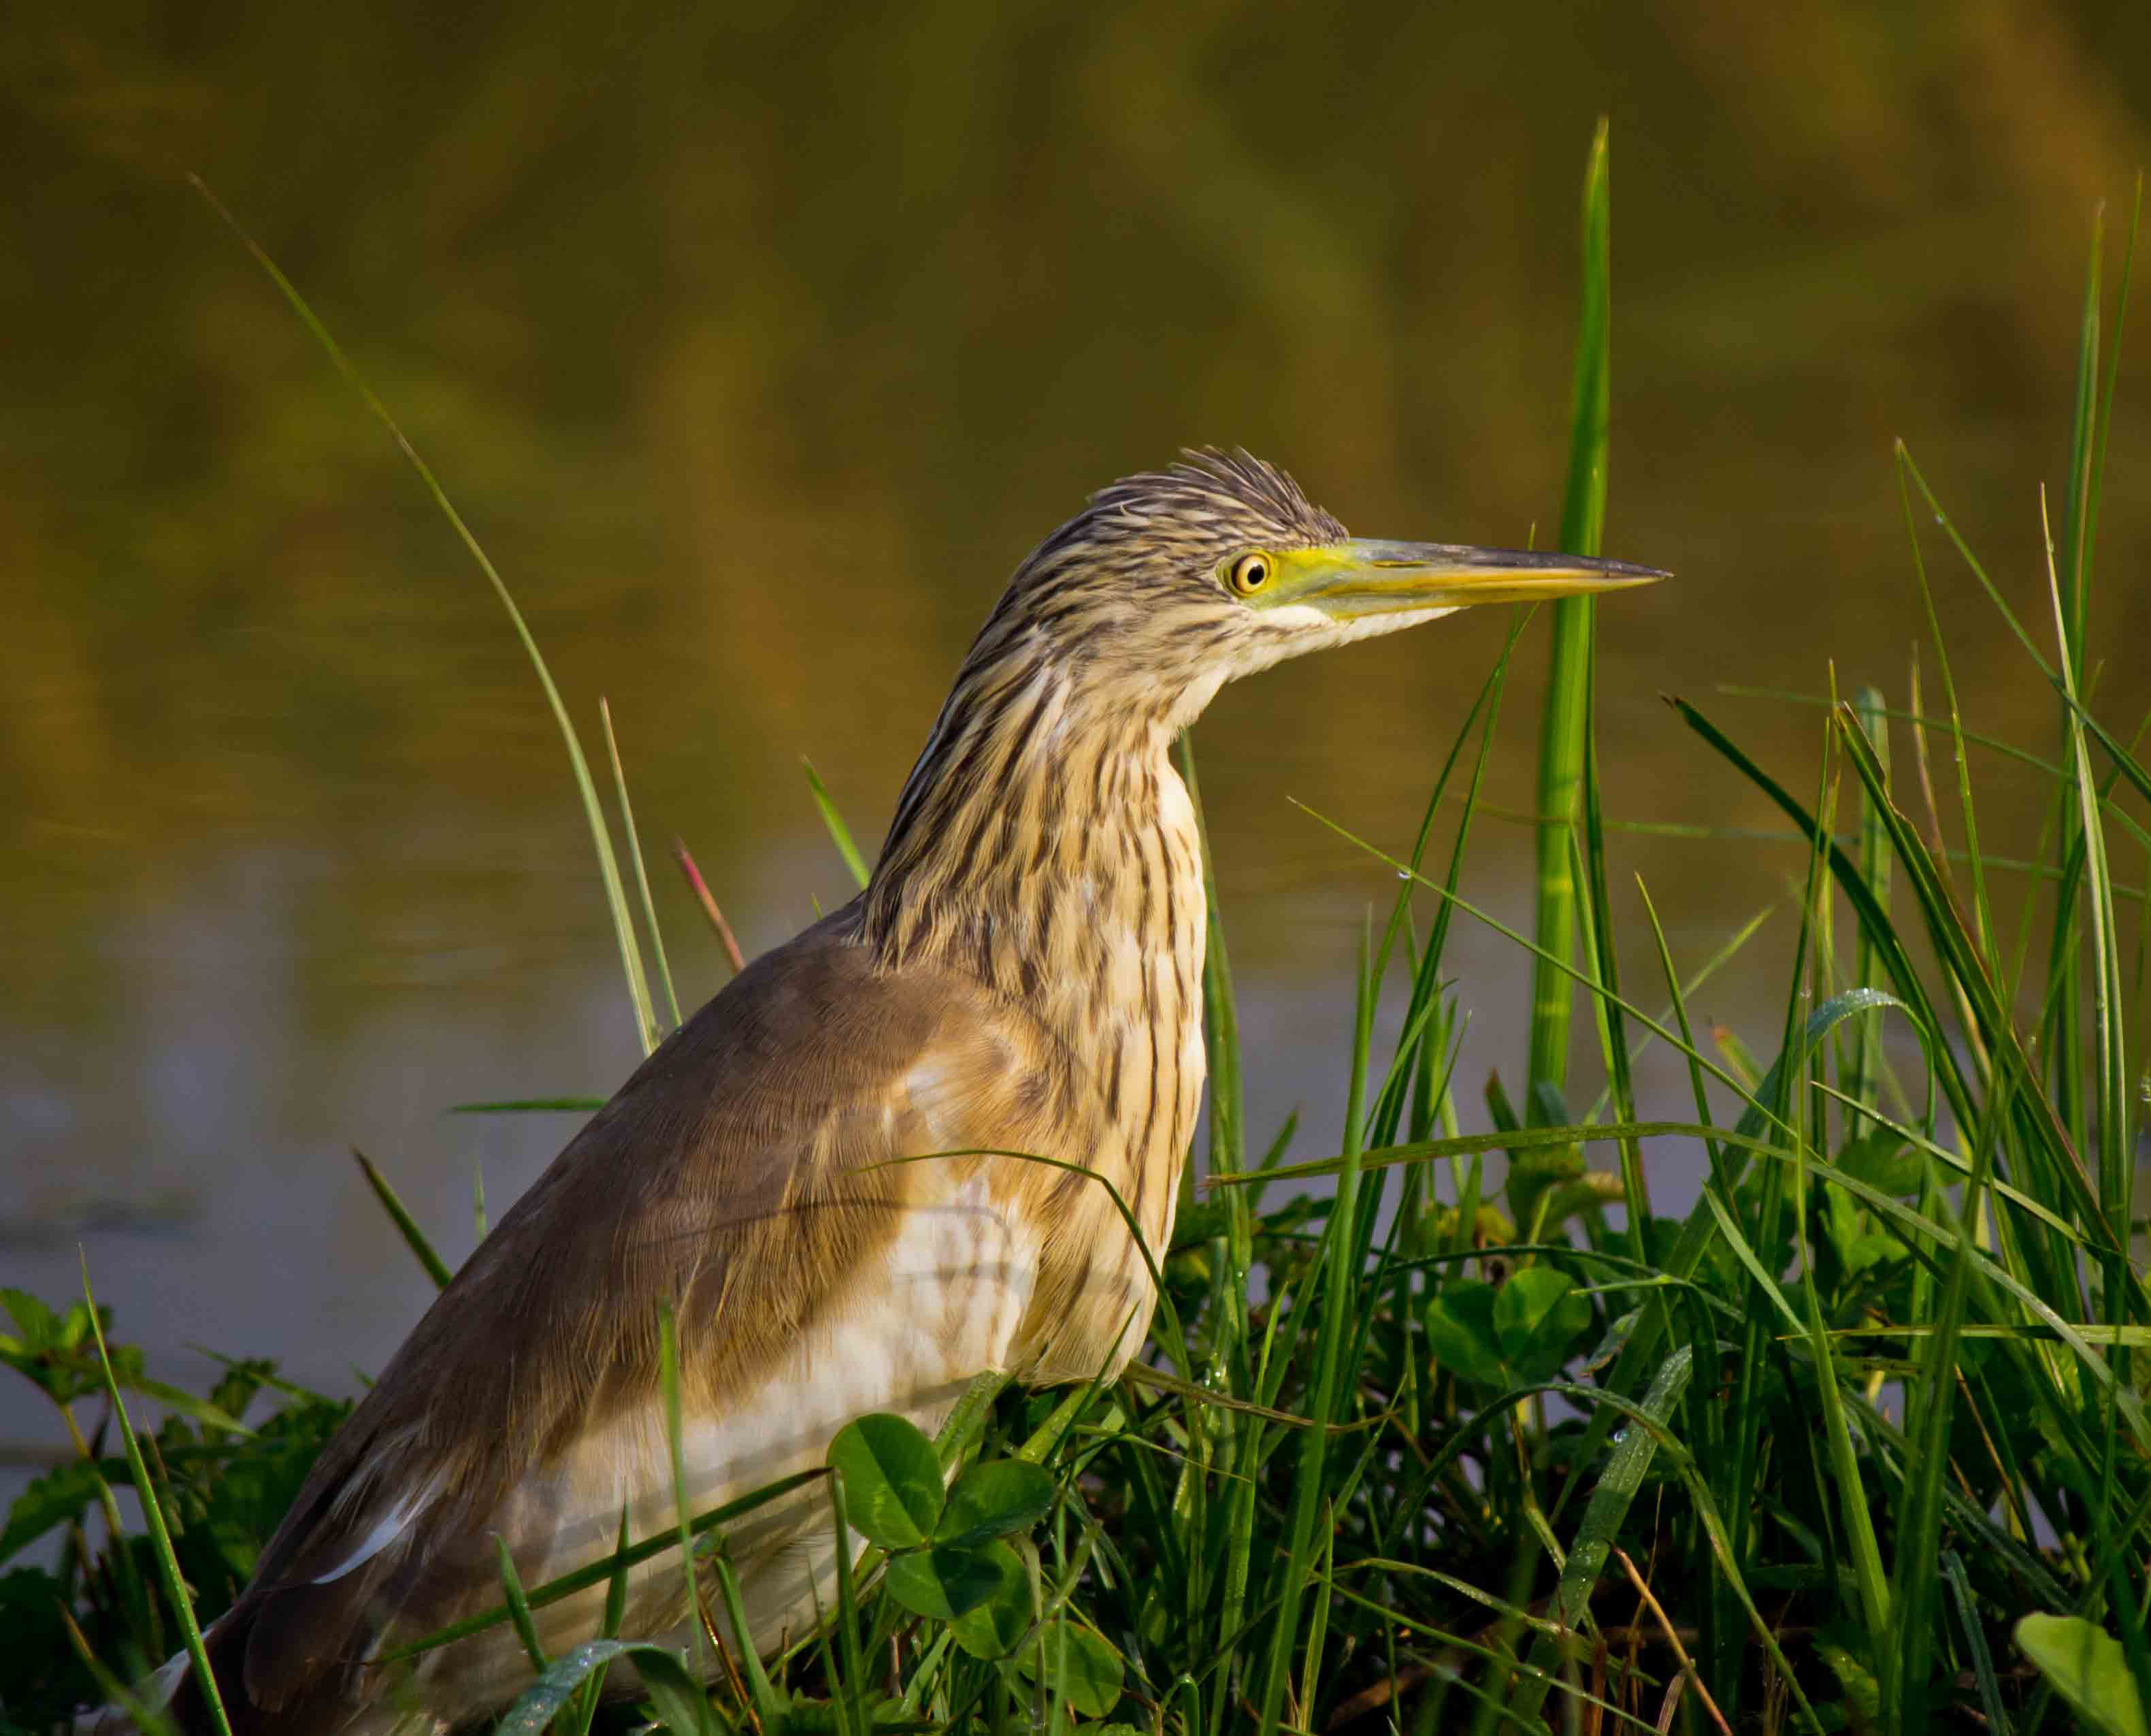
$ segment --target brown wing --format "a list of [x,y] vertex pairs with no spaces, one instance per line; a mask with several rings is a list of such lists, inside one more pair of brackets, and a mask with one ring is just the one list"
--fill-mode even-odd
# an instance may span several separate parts
[[223,1691],[282,1729],[311,1727],[313,1710],[348,1705],[355,1671],[390,1627],[406,1638],[497,1601],[487,1523],[519,1482],[610,1414],[657,1391],[659,1305],[678,1306],[689,1404],[714,1410],[755,1384],[805,1329],[846,1300],[850,1277],[871,1266],[934,1164],[861,1172],[893,1155],[892,1128],[921,1126],[922,1106],[903,1102],[928,1078],[937,1100],[922,1115],[946,1147],[1002,1143],[1029,1134],[1003,1110],[1025,1042],[1007,1004],[940,970],[881,973],[854,942],[848,908],[755,963],[660,1045],[508,1213],[428,1312],[323,1455],[212,1644]]

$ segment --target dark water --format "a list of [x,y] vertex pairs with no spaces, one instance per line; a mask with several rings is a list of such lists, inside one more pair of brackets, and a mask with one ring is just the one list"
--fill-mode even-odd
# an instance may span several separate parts
[[[427,1293],[346,1155],[375,1156],[453,1259],[468,1249],[473,1171],[498,1211],[553,1154],[572,1122],[446,1116],[459,1101],[609,1091],[635,1053],[592,858],[553,726],[493,598],[379,432],[180,175],[198,169],[308,292],[438,470],[519,595],[585,731],[610,696],[684,1000],[715,989],[722,963],[663,853],[684,836],[751,950],[848,893],[797,766],[808,755],[870,843],[971,631],[1012,564],[1093,487],[1197,441],[1238,442],[1283,462],[1358,533],[1510,543],[1550,534],[1564,461],[1577,184],[1593,118],[1612,115],[1616,420],[1607,549],[1681,574],[1602,611],[1601,726],[1609,810],[1625,821],[1769,831],[1775,817],[1658,704],[1662,690],[1696,698],[1802,792],[1812,787],[1819,712],[1718,690],[1880,686],[1901,706],[1923,621],[1890,453],[1902,435],[2044,645],[2037,486],[2060,482],[2091,212],[2151,155],[2151,23],[2126,5],[1759,10],[1698,4],[1261,13],[1112,6],[732,7],[721,19],[630,2],[610,8],[92,8],[64,25],[22,8],[3,23],[0,438],[0,1278],[60,1300],[78,1285],[77,1251],[158,1374],[198,1379],[196,1345],[281,1356],[296,1378],[347,1390],[408,1328]],[[1303,1104],[1303,1156],[1334,1139],[1357,926],[1396,885],[1288,799],[1397,848],[1501,640],[1502,620],[1466,618],[1269,675],[1222,696],[1199,734],[1206,795],[1243,1000],[1256,1133]],[[2094,615],[2103,714],[2127,730],[2151,701],[2151,341],[2123,351]],[[1647,877],[1685,969],[1793,884],[1803,858],[1785,846],[1622,833],[1612,868],[1636,984],[1656,978],[1631,876]],[[2051,752],[2055,702],[1929,524],[1926,540],[1960,690],[1977,726]],[[1472,1020],[1460,1087],[1468,1122],[1489,1067],[1519,1071],[1526,967],[1512,946],[1467,922],[1450,955]],[[1782,914],[1697,1007],[1769,1045],[1793,924]],[[1506,920],[1529,919],[1529,833],[1491,821],[1476,833],[1468,889]],[[1529,812],[1541,629],[1511,684],[1491,800]],[[1991,755],[1975,765],[1991,848],[2032,854],[2042,785]],[[54,1422],[0,1389],[0,1444],[56,1445]],[[1652,1065],[1652,1106],[1681,1109],[1683,1078]]]

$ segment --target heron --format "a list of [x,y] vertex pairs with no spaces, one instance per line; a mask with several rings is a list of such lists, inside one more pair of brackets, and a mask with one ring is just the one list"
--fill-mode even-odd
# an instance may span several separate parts
[[[1534,600],[1650,582],[1655,569],[1561,554],[1354,539],[1283,471],[1242,451],[1206,448],[1106,487],[1021,561],[970,647],[898,800],[877,863],[860,895],[747,967],[661,1043],[483,1240],[329,1443],[235,1603],[206,1632],[206,1652],[236,1735],[432,1736],[507,1704],[529,1680],[526,1654],[505,1624],[401,1660],[398,1646],[499,1603],[499,1538],[526,1585],[552,1580],[611,1554],[622,1523],[639,1539],[674,1525],[676,1495],[660,1358],[660,1309],[676,1319],[686,1497],[704,1511],[817,1465],[847,1421],[891,1411],[933,1433],[975,1378],[996,1374],[1036,1386],[1115,1377],[1143,1342],[1206,1076],[1202,1006],[1206,904],[1197,815],[1170,752],[1223,683],[1293,656],[1412,627],[1475,605]],[[727,1535],[744,1627],[726,1641],[766,1652],[812,1627],[843,1547],[812,1489],[757,1510]],[[698,1611],[676,1559],[636,1570],[621,1632],[685,1647]],[[599,1632],[605,1586],[536,1612],[549,1655]],[[176,1659],[159,1688],[183,1730],[208,1729],[205,1697]]]

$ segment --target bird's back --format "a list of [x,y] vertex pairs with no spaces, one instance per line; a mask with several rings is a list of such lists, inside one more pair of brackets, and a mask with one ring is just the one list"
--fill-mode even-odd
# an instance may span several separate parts
[[[890,1159],[959,1149],[1040,1150],[1056,1139],[1025,1083],[1050,1048],[1026,1012],[963,974],[922,961],[887,970],[860,944],[849,908],[757,961],[662,1045],[514,1206],[429,1310],[325,1454],[210,1644],[237,1731],[331,1729],[397,1683],[377,1654],[499,1602],[493,1534],[507,1540],[525,1584],[538,1585],[611,1551],[623,1503],[638,1538],[670,1523],[673,1497],[658,1375],[659,1309],[677,1308],[691,1505],[701,1511],[814,1463],[843,1421],[873,1409],[905,1411],[932,1427],[970,1377],[1023,1357],[1040,1256],[1007,1162],[962,1156],[875,1169]],[[820,1529],[819,1512],[796,1503],[760,1521],[748,1641],[766,1647],[810,1609],[817,1549],[792,1534]],[[429,1723],[497,1704],[527,1672],[512,1637],[500,1628],[431,1654],[409,1684]],[[676,1561],[640,1582],[634,1629],[660,1632],[686,1614]],[[542,1612],[564,1642],[595,1625],[572,1599]]]

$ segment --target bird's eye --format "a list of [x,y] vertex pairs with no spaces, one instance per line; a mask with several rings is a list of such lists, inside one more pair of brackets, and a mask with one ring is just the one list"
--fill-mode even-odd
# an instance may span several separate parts
[[1238,557],[1230,568],[1229,580],[1232,589],[1241,596],[1250,595],[1263,587],[1272,576],[1273,566],[1269,557],[1259,552],[1251,552]]

